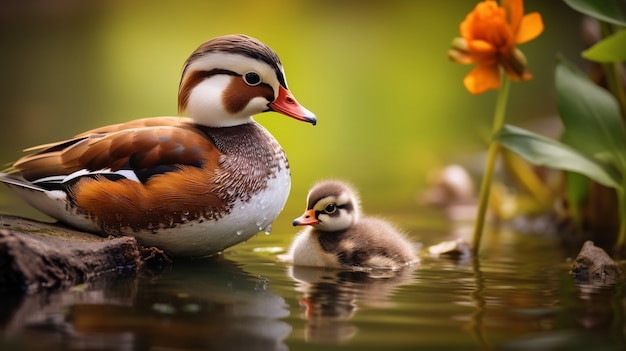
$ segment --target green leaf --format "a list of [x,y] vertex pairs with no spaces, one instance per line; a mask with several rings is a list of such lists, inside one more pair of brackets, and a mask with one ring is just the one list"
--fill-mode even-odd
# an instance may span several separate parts
[[626,26],[626,17],[621,6],[620,5],[619,0],[564,0],[565,3],[575,10],[581,13],[602,21],[622,26]]
[[556,69],[556,83],[558,111],[565,127],[565,131],[562,140],[573,148],[597,159],[601,157],[619,170],[621,174],[626,174],[626,133],[618,102],[609,92],[593,83],[572,64],[563,59],[558,62]]
[[626,61],[626,30],[622,30],[609,37],[608,37],[597,43],[587,50],[583,51],[582,56],[591,61],[606,63],[615,62]]
[[562,170],[570,171],[582,174],[608,187],[617,188],[621,186],[621,176],[608,166],[600,161],[589,157],[575,150],[567,145],[520,128],[509,125],[505,125],[494,137],[502,146],[516,153],[528,161],[534,164]]

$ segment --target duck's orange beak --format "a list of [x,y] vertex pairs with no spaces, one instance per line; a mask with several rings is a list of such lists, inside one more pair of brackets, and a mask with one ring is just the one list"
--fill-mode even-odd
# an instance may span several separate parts
[[279,90],[278,97],[272,102],[267,105],[272,110],[302,121],[316,125],[316,115],[302,106],[298,103],[289,90],[279,85]]
[[293,226],[299,226],[312,225],[320,223],[320,221],[316,218],[314,209],[311,209],[306,211],[299,217],[293,220]]

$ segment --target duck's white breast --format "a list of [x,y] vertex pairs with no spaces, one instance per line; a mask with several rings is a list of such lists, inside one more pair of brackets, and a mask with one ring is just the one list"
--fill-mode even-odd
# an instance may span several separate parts
[[282,210],[288,197],[291,184],[289,169],[285,167],[281,167],[280,171],[272,178],[267,181],[267,187],[251,197],[249,201],[236,200],[230,213],[218,220],[200,219],[179,224],[172,228],[163,228],[152,231],[144,230],[137,232],[130,230],[122,234],[134,236],[145,246],[156,246],[176,256],[206,256],[214,254],[234,245],[247,240],[259,232],[271,230],[271,225]]

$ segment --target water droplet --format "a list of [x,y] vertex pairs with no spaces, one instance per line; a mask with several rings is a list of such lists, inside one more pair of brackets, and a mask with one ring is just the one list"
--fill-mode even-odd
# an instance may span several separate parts
[[158,225],[156,226],[150,222],[144,227],[136,226],[137,232],[143,231],[145,230],[149,231],[153,234],[157,234],[159,230],[159,226]]
[[244,231],[242,230],[237,230],[236,233],[236,235],[240,236],[241,235],[242,235]]
[[270,223],[265,229],[264,231],[265,235],[270,235],[272,230],[272,223]]

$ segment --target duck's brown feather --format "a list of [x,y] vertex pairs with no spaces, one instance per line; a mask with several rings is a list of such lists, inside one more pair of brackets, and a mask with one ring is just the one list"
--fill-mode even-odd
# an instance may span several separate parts
[[[136,230],[163,227],[172,227],[180,223],[201,218],[208,220],[218,219],[227,212],[228,200],[220,198],[215,190],[218,185],[206,181],[214,175],[211,170],[188,166],[183,166],[176,172],[170,172],[152,177],[149,183],[143,184],[130,180],[112,181],[102,178],[85,178],[79,181],[72,189],[72,196],[75,200],[78,207],[96,218],[105,232],[114,233],[117,228],[129,227]],[[182,188],[179,184],[186,184]]]
[[158,117],[139,120],[95,129],[78,135],[72,139],[52,144],[47,144],[34,154],[28,155],[15,162],[13,166],[28,180],[57,175],[68,175],[83,168],[91,171],[109,168],[114,171],[124,168],[136,170],[148,169],[162,165],[202,165],[209,168],[216,167],[220,153],[204,133],[196,128],[186,119]]

